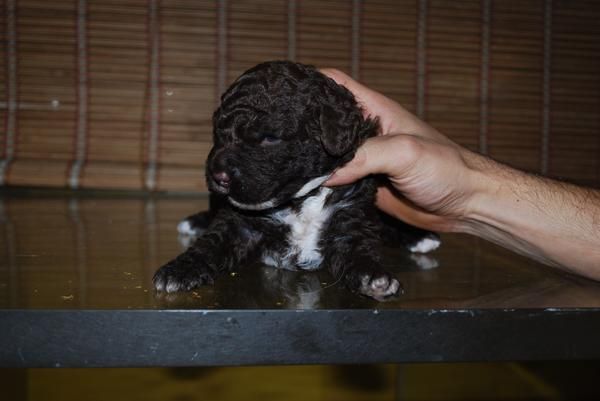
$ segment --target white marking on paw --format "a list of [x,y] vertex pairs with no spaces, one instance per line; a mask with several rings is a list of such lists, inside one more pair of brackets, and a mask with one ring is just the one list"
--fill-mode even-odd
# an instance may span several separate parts
[[155,289],[158,291],[163,291],[164,289],[164,284],[163,280],[159,279],[154,282]]
[[177,226],[177,230],[179,234],[185,235],[192,236],[196,235],[196,231],[192,228],[192,226],[188,220],[182,220]]
[[383,276],[372,280],[370,276],[366,275],[361,279],[361,287],[360,292],[365,295],[369,296],[379,301],[382,301],[391,296],[396,295],[399,291],[401,287],[399,281],[393,277],[390,283],[387,277]]
[[176,292],[180,289],[180,285],[178,283],[171,281],[172,282],[168,282],[165,288],[165,291],[168,293]]
[[426,237],[414,245],[409,248],[410,252],[425,253],[432,251],[436,249],[440,246],[441,242],[438,238]]

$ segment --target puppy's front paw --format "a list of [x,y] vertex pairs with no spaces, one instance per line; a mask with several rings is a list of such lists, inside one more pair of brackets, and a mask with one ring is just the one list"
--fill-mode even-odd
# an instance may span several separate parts
[[359,292],[363,295],[370,297],[378,301],[385,301],[402,293],[403,291],[402,287],[399,281],[391,276],[390,274],[384,272],[382,273],[375,273],[371,275],[366,274],[361,277]]
[[180,291],[189,291],[202,285],[211,285],[215,282],[212,275],[202,264],[198,265],[193,265],[180,261],[179,258],[170,262],[163,266],[154,274],[153,281],[156,290],[170,293]]
[[180,222],[177,226],[177,231],[181,236],[199,237],[206,230],[209,225],[211,219],[210,216],[210,212],[199,212],[199,213],[189,216]]

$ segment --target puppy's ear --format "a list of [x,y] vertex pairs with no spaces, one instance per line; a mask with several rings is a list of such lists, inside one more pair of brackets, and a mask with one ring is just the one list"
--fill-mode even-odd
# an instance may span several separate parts
[[333,156],[338,157],[348,154],[352,154],[366,138],[375,134],[377,123],[369,119],[365,120],[352,94],[345,88],[338,85],[335,82],[331,81],[327,84],[326,95],[320,110],[319,121],[321,132],[320,138],[323,146],[327,153]]
[[333,156],[340,157],[349,153],[353,153],[361,144],[365,139],[375,134],[377,125],[376,121],[369,119],[365,120],[361,114],[360,109],[355,105],[345,108],[340,105],[327,105],[322,107],[319,120],[321,131],[321,141],[326,152]]
[[321,131],[320,139],[325,150],[331,155],[336,156],[340,156],[347,152],[351,147],[356,136],[355,131],[353,126],[346,126],[342,127],[342,120],[344,117],[343,113],[336,110],[330,105],[325,105],[321,107],[319,120]]

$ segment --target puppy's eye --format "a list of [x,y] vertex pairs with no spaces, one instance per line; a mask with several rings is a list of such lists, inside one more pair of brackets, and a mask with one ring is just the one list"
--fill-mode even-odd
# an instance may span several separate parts
[[270,135],[265,135],[262,137],[261,144],[262,145],[272,145],[279,144],[281,141],[281,139],[277,137]]

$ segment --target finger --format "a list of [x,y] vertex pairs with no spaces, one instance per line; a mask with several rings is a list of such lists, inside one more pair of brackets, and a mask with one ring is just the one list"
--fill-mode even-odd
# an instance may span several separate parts
[[356,181],[359,179],[364,177],[370,173],[364,170],[366,156],[364,152],[363,148],[359,148],[354,158],[344,166],[334,172],[332,176],[323,184],[327,186],[335,186],[348,184]]
[[388,147],[386,143],[390,141],[385,137],[374,137],[368,139],[357,151],[353,159],[335,172],[324,184],[328,186],[334,186],[348,184],[354,182],[359,179],[371,174],[387,173],[386,168],[386,163],[390,158],[383,152],[389,152]]

